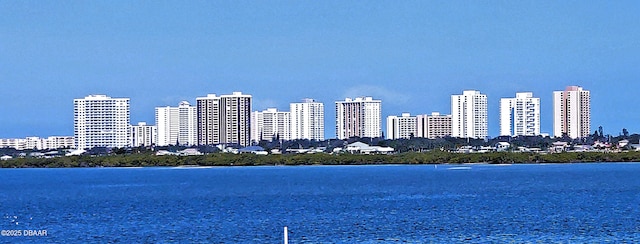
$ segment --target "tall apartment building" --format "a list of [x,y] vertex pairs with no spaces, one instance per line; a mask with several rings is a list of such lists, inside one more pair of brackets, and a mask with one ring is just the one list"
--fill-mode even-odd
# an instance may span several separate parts
[[563,91],[554,91],[553,96],[554,118],[553,116],[554,126],[554,137],[561,137],[565,134],[572,138],[581,138],[590,136],[591,125],[590,116],[591,118],[590,107],[590,91],[586,90],[578,86],[569,86]]
[[140,122],[136,125],[132,125],[131,128],[131,143],[130,143],[132,147],[140,147],[151,146],[156,145],[157,131],[157,127],[152,125],[148,125],[144,122]]
[[417,124],[416,137],[420,137],[432,139],[445,137],[452,136],[452,115],[442,115],[438,112],[434,112],[429,115],[420,115],[416,116]]
[[221,143],[220,134],[220,122],[221,118],[220,111],[220,97],[213,94],[209,94],[205,97],[197,97],[197,135],[198,145],[215,145]]
[[197,122],[197,106],[191,106],[189,102],[183,101],[179,103],[178,107],[172,107],[168,106],[164,107],[156,107],[155,112],[155,117],[157,129],[157,146],[178,145],[198,145]]
[[465,90],[462,95],[452,95],[451,99],[452,131],[452,136],[462,138],[478,138],[485,139],[488,135],[487,95],[486,95],[474,90]]
[[535,136],[540,135],[540,98],[535,98],[531,92],[524,92],[516,94],[515,98],[502,98],[500,105],[500,136]]
[[96,147],[125,147],[129,146],[130,140],[130,98],[112,98],[105,95],[90,95],[82,99],[74,99],[74,125],[75,147],[78,149],[88,149]]
[[395,116],[388,116],[386,126],[387,126],[386,139],[408,139],[417,135],[417,119],[415,116],[411,116],[410,113],[402,113],[401,117]]
[[299,103],[291,103],[290,106],[291,120],[290,118],[291,126],[291,140],[300,139],[316,140],[320,141],[324,140],[324,104],[308,98]]
[[251,130],[252,132],[251,136],[253,144],[263,140],[271,141],[275,139],[286,140],[290,140],[291,135],[290,131],[291,123],[290,124],[291,113],[280,111],[274,108],[269,108],[261,112],[259,111],[254,111],[251,118],[252,124]]
[[347,98],[343,101],[336,101],[336,135],[338,139],[346,139],[352,137],[365,137],[376,138],[382,136],[381,125],[381,100],[375,100],[371,97],[359,97],[354,99]]
[[197,98],[197,118],[198,144],[203,145],[228,144],[238,144],[242,146],[246,146],[250,145],[251,137],[251,103],[252,99],[251,95],[242,94],[241,92],[234,92],[234,94],[217,96],[214,94],[210,94],[205,97],[201,97]]

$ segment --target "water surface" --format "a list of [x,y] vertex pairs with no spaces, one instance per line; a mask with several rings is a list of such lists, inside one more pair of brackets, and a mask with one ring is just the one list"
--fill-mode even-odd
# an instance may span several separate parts
[[0,169],[0,230],[47,230],[47,237],[0,237],[0,242],[52,242],[56,243],[116,242],[277,243],[282,241],[283,227],[288,225],[290,243],[311,243],[462,242],[480,243],[489,242],[640,242],[640,163],[619,164],[564,164],[500,166],[492,165],[438,166],[428,165],[246,167],[174,168],[75,168],[53,169]]

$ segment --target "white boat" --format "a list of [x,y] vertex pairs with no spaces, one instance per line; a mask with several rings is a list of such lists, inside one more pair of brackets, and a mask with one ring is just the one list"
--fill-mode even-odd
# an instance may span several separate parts
[[470,167],[462,166],[460,167],[455,167],[447,168],[450,170],[469,170],[472,168]]

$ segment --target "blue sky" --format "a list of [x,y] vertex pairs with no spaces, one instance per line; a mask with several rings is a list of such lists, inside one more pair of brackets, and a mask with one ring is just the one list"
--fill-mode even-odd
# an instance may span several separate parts
[[489,135],[499,135],[499,98],[513,96],[520,91],[532,91],[542,101],[542,131],[552,133],[552,91],[571,85],[579,85],[592,92],[592,131],[602,124],[606,133],[617,135],[623,128],[640,133],[640,112],[636,105],[640,84],[640,2],[634,1],[194,1],[4,1],[0,4],[0,138],[73,134],[73,99],[92,94],[104,94],[114,97],[131,97],[131,123],[142,121],[153,123],[155,106],[177,105],[182,99],[195,103],[195,98],[210,93],[227,94],[237,90],[254,96],[254,111],[272,107],[288,111],[288,104],[307,97],[325,102],[326,137],[335,137],[335,101],[349,97],[366,95],[383,100],[383,117],[403,113],[422,114],[434,111],[450,113],[450,96],[466,89],[477,89],[489,96]]

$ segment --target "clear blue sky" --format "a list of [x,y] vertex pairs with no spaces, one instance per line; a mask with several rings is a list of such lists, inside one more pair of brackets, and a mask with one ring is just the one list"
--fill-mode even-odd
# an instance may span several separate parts
[[450,113],[450,95],[460,93],[465,89],[477,89],[489,96],[489,135],[499,135],[499,98],[514,96],[517,91],[531,91],[542,100],[542,131],[552,133],[552,91],[561,90],[568,85],[580,85],[592,92],[592,132],[601,124],[607,133],[616,135],[625,127],[631,132],[640,132],[640,110],[637,105],[640,84],[640,1],[250,1],[0,1],[0,138],[34,136],[73,135],[73,99],[95,94],[131,98],[131,122],[146,121],[154,124],[154,107],[178,104],[182,99],[195,103],[195,98],[209,93],[226,94],[237,90],[254,96],[254,111],[272,107],[288,111],[288,104],[307,97],[325,102],[327,137],[335,137],[335,101],[354,96],[367,95],[383,100],[383,117],[403,113],[422,114],[434,111]]

